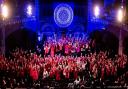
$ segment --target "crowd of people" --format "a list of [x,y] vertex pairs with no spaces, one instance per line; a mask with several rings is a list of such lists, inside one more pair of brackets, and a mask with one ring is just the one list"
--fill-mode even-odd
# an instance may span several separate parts
[[45,40],[44,47],[44,54],[45,56],[50,55],[53,57],[56,55],[54,54],[60,54],[65,56],[70,55],[76,56],[80,56],[80,54],[81,52],[83,56],[84,55],[87,53],[84,53],[90,51],[91,48],[94,48],[94,42],[92,43],[93,42],[89,39],[87,38],[81,39],[83,38],[68,37],[62,37],[61,39],[57,39],[59,40],[49,38],[46,42]]
[[[40,48],[37,46],[35,53],[31,50],[25,50],[18,48],[11,52],[9,57],[7,58],[3,56],[0,56],[0,87],[6,88],[9,87],[13,87],[11,88],[18,87],[32,87],[36,86],[45,88],[49,89],[46,86],[56,87],[59,83],[58,87],[60,87],[63,89],[69,89],[70,85],[68,86],[68,83],[72,83],[74,84],[70,86],[77,86],[74,88],[80,88],[79,85],[88,86],[95,85],[95,84],[100,86],[102,85],[106,85],[111,83],[115,83],[121,75],[127,71],[128,67],[128,60],[126,55],[118,56],[113,57],[115,58],[110,58],[108,57],[109,53],[107,52],[102,52],[104,51],[97,52],[94,50],[95,44],[93,41],[85,39],[84,40],[80,39],[62,38],[64,39],[60,39],[57,41],[46,41],[42,50],[44,50],[44,54],[42,53]],[[128,80],[126,79],[122,85],[123,86],[127,86],[128,84]],[[56,81],[57,84],[55,84]]]

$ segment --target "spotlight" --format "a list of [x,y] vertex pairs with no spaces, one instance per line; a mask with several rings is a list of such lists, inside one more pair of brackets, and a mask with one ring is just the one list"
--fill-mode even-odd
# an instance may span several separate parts
[[41,41],[41,37],[39,35],[38,37],[38,41],[40,42]]
[[94,14],[96,18],[98,18],[100,14],[100,10],[99,6],[95,6],[94,10]]
[[119,9],[117,13],[117,20],[120,22],[124,21],[123,20],[123,10],[121,9]]
[[121,6],[122,9],[125,7]]
[[27,14],[28,16],[32,16],[32,7],[33,6],[29,5],[27,7]]
[[41,39],[41,34],[42,33],[38,32],[38,40],[40,43]]
[[1,6],[2,8],[2,14],[3,18],[7,18],[9,14],[9,10],[7,6],[7,5],[2,4]]

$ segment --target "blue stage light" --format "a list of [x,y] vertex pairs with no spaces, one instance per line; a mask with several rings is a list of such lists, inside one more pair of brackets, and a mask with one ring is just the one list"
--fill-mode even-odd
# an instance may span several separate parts
[[41,41],[41,37],[39,35],[38,37],[38,41],[40,42]]
[[38,40],[40,43],[41,39],[41,33],[38,33]]
[[57,6],[54,11],[54,20],[56,24],[60,27],[67,27],[72,23],[74,15],[73,10],[70,5],[63,3],[62,3],[58,5]]

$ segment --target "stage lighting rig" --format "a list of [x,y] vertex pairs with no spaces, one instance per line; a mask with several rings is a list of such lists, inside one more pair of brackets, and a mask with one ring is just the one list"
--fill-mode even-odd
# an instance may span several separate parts
[[26,11],[27,15],[27,16],[31,17],[33,13],[32,11],[33,9],[31,5],[28,5],[27,8],[27,13]]
[[9,9],[7,5],[3,4],[1,4],[2,11],[1,9],[2,13],[2,15],[3,19],[8,18],[9,14]]
[[97,4],[94,8],[94,15],[97,19],[100,15],[100,8]]
[[120,23],[121,22],[123,21],[124,13],[123,15],[123,10],[124,9],[120,8],[117,13],[117,19]]

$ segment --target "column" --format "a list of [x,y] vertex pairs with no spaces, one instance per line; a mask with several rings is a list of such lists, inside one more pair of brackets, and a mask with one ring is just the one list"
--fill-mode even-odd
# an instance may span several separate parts
[[91,31],[91,26],[90,28],[91,24],[91,20],[93,15],[93,11],[92,7],[93,9],[92,0],[88,0],[88,18],[87,29],[87,33],[90,33]]
[[35,2],[36,14],[35,13],[36,17],[36,20],[39,20],[39,0],[35,0]]
[[118,55],[122,55],[123,53],[123,44],[122,33],[122,29],[120,29],[119,38],[119,44],[118,51]]
[[3,19],[2,30],[2,35],[1,48],[1,52],[5,57],[5,30],[4,21]]
[[[36,11],[35,17],[36,15],[36,31],[38,35],[37,39],[39,36],[41,41],[42,39],[40,32],[40,28],[39,15],[39,0],[35,0],[35,9],[36,7],[35,11],[36,9],[35,13]],[[38,43],[38,40],[37,41]]]

